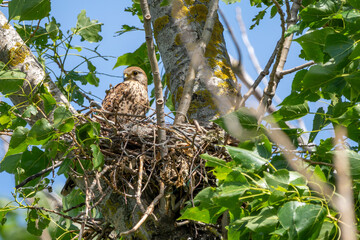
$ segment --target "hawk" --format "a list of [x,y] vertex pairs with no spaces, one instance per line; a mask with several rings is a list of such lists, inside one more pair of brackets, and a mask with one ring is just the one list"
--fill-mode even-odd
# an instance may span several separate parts
[[[141,68],[137,67],[129,67],[124,70],[124,81],[118,84],[114,87],[107,91],[107,93],[102,103],[102,108],[107,111],[104,115],[107,119],[115,122],[125,124],[140,117],[144,117],[150,106],[148,98],[147,81],[147,77],[145,73]],[[61,192],[62,195],[65,196],[69,194],[75,186],[75,182],[69,177],[66,182]]]
[[103,109],[111,113],[106,113],[104,114],[106,118],[117,123],[127,123],[140,117],[144,117],[149,108],[148,92],[147,87],[147,77],[145,73],[141,68],[137,67],[129,67],[124,70],[124,81],[118,84],[114,87],[107,91],[107,93],[102,103]]

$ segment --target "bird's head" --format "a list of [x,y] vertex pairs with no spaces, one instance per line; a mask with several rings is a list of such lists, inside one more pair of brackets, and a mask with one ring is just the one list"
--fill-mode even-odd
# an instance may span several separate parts
[[140,82],[142,85],[147,86],[147,78],[146,74],[141,68],[137,67],[129,67],[124,70],[124,81],[132,80]]

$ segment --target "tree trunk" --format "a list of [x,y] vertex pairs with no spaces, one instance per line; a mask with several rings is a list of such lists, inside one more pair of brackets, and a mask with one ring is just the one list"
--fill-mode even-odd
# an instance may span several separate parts
[[[169,6],[160,6],[163,0],[149,0],[150,11],[154,28],[154,34],[167,74],[170,91],[172,94],[172,99],[176,109],[178,108],[183,91],[185,79],[187,74],[192,57],[197,57],[196,45],[200,40],[207,17],[210,1],[198,0],[173,0]],[[239,96],[239,88],[234,75],[230,67],[230,62],[223,35],[223,27],[216,15],[214,27],[212,33],[211,39],[205,50],[206,63],[201,63],[196,73],[191,103],[188,112],[189,119],[195,119],[207,125],[209,120],[213,119],[234,109]]]

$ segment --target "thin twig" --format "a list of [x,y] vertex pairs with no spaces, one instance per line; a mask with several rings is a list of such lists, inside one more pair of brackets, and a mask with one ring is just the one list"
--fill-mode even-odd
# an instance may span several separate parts
[[271,56],[262,72],[259,75],[251,87],[248,91],[243,97],[239,104],[240,107],[244,106],[246,100],[252,95],[256,88],[260,83],[265,76],[269,74],[269,70],[271,66],[274,61],[279,49],[279,42],[278,42]]
[[17,189],[22,187],[32,180],[45,174],[60,166],[62,163],[62,161],[61,161],[57,163],[31,176],[30,176],[24,180],[19,184],[14,187]]
[[[155,51],[155,47],[154,45],[151,24],[151,17],[147,0],[141,0],[140,3],[141,8],[144,19],[144,27],[146,36],[146,40],[148,55],[154,80],[155,91],[156,103],[156,107],[157,125],[161,127],[165,127],[164,103],[162,87],[158,64]],[[166,132],[162,129],[158,127],[158,139],[159,143],[163,143],[166,139]],[[162,159],[167,153],[165,145],[160,147],[160,152]]]
[[278,73],[281,76],[279,76],[280,78],[284,76],[285,75],[290,74],[297,71],[312,65],[316,62],[313,61],[311,61],[309,62],[296,67],[286,70],[284,70]]
[[[206,20],[198,46],[192,54],[191,59],[185,81],[181,98],[179,105],[177,109],[177,113],[175,117],[174,125],[180,124],[184,122],[191,102],[192,97],[196,71],[200,65],[205,63],[204,54],[207,46],[211,38],[212,33],[216,17],[216,15],[219,3],[219,0],[211,0],[209,7],[209,11]],[[186,45],[187,49],[190,47]]]

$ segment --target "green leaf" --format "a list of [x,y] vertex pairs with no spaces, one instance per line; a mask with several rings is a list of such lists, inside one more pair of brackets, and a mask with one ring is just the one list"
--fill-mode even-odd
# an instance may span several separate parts
[[59,28],[60,24],[57,23],[54,17],[52,17],[52,20],[50,22],[45,24],[45,28],[51,39],[54,41],[58,39],[58,35],[60,31]]
[[353,89],[357,91],[359,94],[360,92],[360,80],[359,82],[360,76],[360,72],[355,72],[351,73],[351,74],[344,77],[345,81],[349,83]]
[[73,128],[75,124],[75,122],[70,111],[63,106],[59,106],[54,112],[54,127],[58,129],[59,129],[59,131],[66,133],[66,132],[70,132]]
[[347,155],[349,159],[350,165],[350,170],[351,174],[354,179],[359,179],[360,177],[360,154],[354,151],[350,150],[346,150]]
[[54,132],[53,126],[44,118],[39,120],[32,126],[32,127],[28,135],[28,143],[32,145],[41,145],[48,141],[49,138],[53,136],[52,135]]
[[302,117],[307,115],[309,112],[309,107],[307,101],[306,101],[301,104],[293,105],[285,105],[283,106],[277,111],[272,114],[272,117],[277,121],[281,120],[286,121],[294,120]]
[[80,35],[81,37],[81,41],[85,40],[89,42],[98,42],[102,40],[102,36],[99,35],[100,30],[101,32],[101,27],[102,23],[98,23],[98,21],[96,20],[90,20],[90,18],[86,17],[86,11],[82,10],[80,14],[79,14],[77,18],[78,20],[76,25],[76,29],[72,28],[72,31],[76,34]]
[[126,53],[123,55],[117,58],[117,61],[113,68],[114,69],[120,66],[134,66],[132,65],[140,66],[144,64],[144,59],[147,58],[147,48],[146,43],[143,43],[141,46],[132,53]]
[[42,214],[39,210],[39,212],[35,209],[31,209],[28,214],[27,219],[27,231],[32,234],[36,236],[41,236],[44,229],[45,229],[49,226],[50,220],[49,216],[47,215]]
[[186,208],[185,211],[178,220],[186,219],[208,223],[214,224],[218,221],[217,220],[226,209],[226,208],[219,206],[215,205],[211,200],[215,193],[215,192],[212,188],[208,187],[199,192],[194,199],[195,207]]
[[82,144],[89,146],[94,143],[98,142],[99,138],[98,137],[100,133],[100,125],[99,123],[91,122],[87,122],[87,123],[79,125],[76,128],[76,136],[78,141]]
[[45,152],[44,152],[37,147],[32,147],[31,151],[27,150],[22,154],[22,158],[21,160],[20,167],[25,170],[24,171],[20,176],[20,181],[21,181],[26,178],[35,174],[46,168],[50,165],[50,159],[46,156]]
[[249,109],[245,108],[240,108],[238,111],[232,112],[212,121],[214,122],[230,134],[240,140],[244,141],[253,137],[257,136],[257,131],[258,125],[257,120],[255,116]]
[[127,32],[139,30],[144,30],[142,29],[141,29],[135,26],[130,26],[126,24],[125,24],[121,26],[121,30],[114,33],[118,34],[115,36],[120,36],[125,33]]
[[91,144],[90,147],[92,151],[93,159],[92,157],[93,167],[95,169],[99,169],[103,166],[104,162],[104,157],[101,151],[100,150],[99,146],[94,144]]
[[22,72],[18,71],[0,71],[0,91],[4,94],[8,94],[16,92],[20,90],[22,86],[26,76],[26,74]]
[[318,30],[310,31],[304,35],[294,40],[300,44],[307,57],[306,60],[313,60],[318,63],[322,63],[324,60],[324,54],[323,52],[325,44],[326,39],[329,34],[333,34],[334,30],[330,28],[326,28]]
[[325,175],[319,166],[320,165],[316,165],[315,169],[314,170],[313,175],[315,175],[317,179],[318,179],[324,182],[325,184],[327,180]]
[[[250,229],[251,231],[256,232],[266,233],[271,232],[275,229],[278,223],[278,218],[276,209],[270,206],[263,208],[260,213],[256,215],[258,216],[247,217],[250,218],[247,224],[246,223],[246,227]],[[246,219],[246,217],[243,219],[242,220]]]
[[360,45],[358,42],[354,48],[353,52],[350,54],[349,58],[353,60],[359,59],[360,57]]
[[247,150],[236,147],[229,146],[225,146],[225,147],[229,153],[232,159],[243,168],[252,172],[258,172],[264,165],[268,163],[268,161],[264,158],[263,158],[256,153],[252,151]]
[[357,0],[348,0],[348,1],[353,7],[358,9],[359,11],[360,9],[360,2]]
[[20,17],[20,21],[29,20],[36,20],[41,19],[49,15],[51,8],[50,0],[13,0],[9,2],[9,21],[15,17],[19,16]]
[[327,65],[316,65],[311,67],[304,77],[303,81],[305,90],[306,89],[310,89],[313,91],[317,90],[320,87],[326,84],[327,84],[335,79],[337,75],[336,68],[334,64],[329,64]]
[[312,132],[310,134],[309,139],[309,143],[313,142],[315,138],[319,132],[324,126],[325,122],[325,112],[323,108],[321,106],[317,111],[314,117],[313,124]]
[[20,154],[15,154],[7,156],[6,155],[2,161],[1,160],[0,168],[0,172],[6,171],[7,173],[11,174],[15,174],[16,172],[16,170],[20,162],[22,155],[22,153],[18,153]]
[[206,153],[205,154],[201,154],[200,157],[205,160],[206,160],[206,167],[224,167],[228,168],[228,167],[225,160],[214,157]]
[[6,156],[8,156],[19,153],[25,151],[28,145],[26,141],[27,137],[28,137],[29,129],[19,126],[21,127],[17,127],[14,131],[9,144],[9,148],[7,154],[6,152]]
[[350,39],[342,34],[336,33],[338,34],[331,34],[326,37],[326,39],[324,51],[328,53],[332,58],[334,58],[336,63],[339,64],[343,62],[351,54],[354,47],[354,40]]
[[58,128],[63,122],[69,118],[73,117],[72,116],[71,112],[64,106],[59,106],[59,107],[55,109],[54,114],[54,124],[53,124],[55,128]]
[[301,91],[303,87],[303,79],[305,75],[308,71],[309,70],[303,69],[299,71],[295,74],[295,75],[294,79],[292,83],[292,92],[297,91]]
[[297,207],[296,209],[294,218],[295,228],[296,230],[300,239],[317,239],[317,237],[320,231],[323,222],[327,212],[324,208],[319,205],[309,204],[305,204],[307,205]]
[[96,77],[96,74],[92,72],[88,73],[85,77],[85,78],[89,84],[90,82],[90,84],[95,86],[98,87],[99,85],[99,79],[100,78]]
[[56,101],[54,97],[50,94],[48,93],[44,93],[40,95],[40,98],[43,100],[45,113],[48,114],[53,110],[56,105]]
[[30,106],[26,107],[25,111],[24,111],[22,116],[25,118],[30,118],[32,114],[33,115],[35,116],[38,113],[37,108],[33,105],[28,105]]
[[326,210],[319,205],[311,204],[307,204],[300,202],[292,201],[288,202],[282,206],[278,213],[279,220],[281,224],[284,228],[288,230],[289,238],[292,239],[316,239],[320,231],[323,222],[326,215]]
[[326,18],[333,14],[337,12],[339,8],[339,6],[336,0],[321,0],[313,4],[312,4],[303,9],[299,14],[302,20],[302,21],[310,23],[310,22],[314,22],[319,21],[325,19],[325,23],[326,22]]

